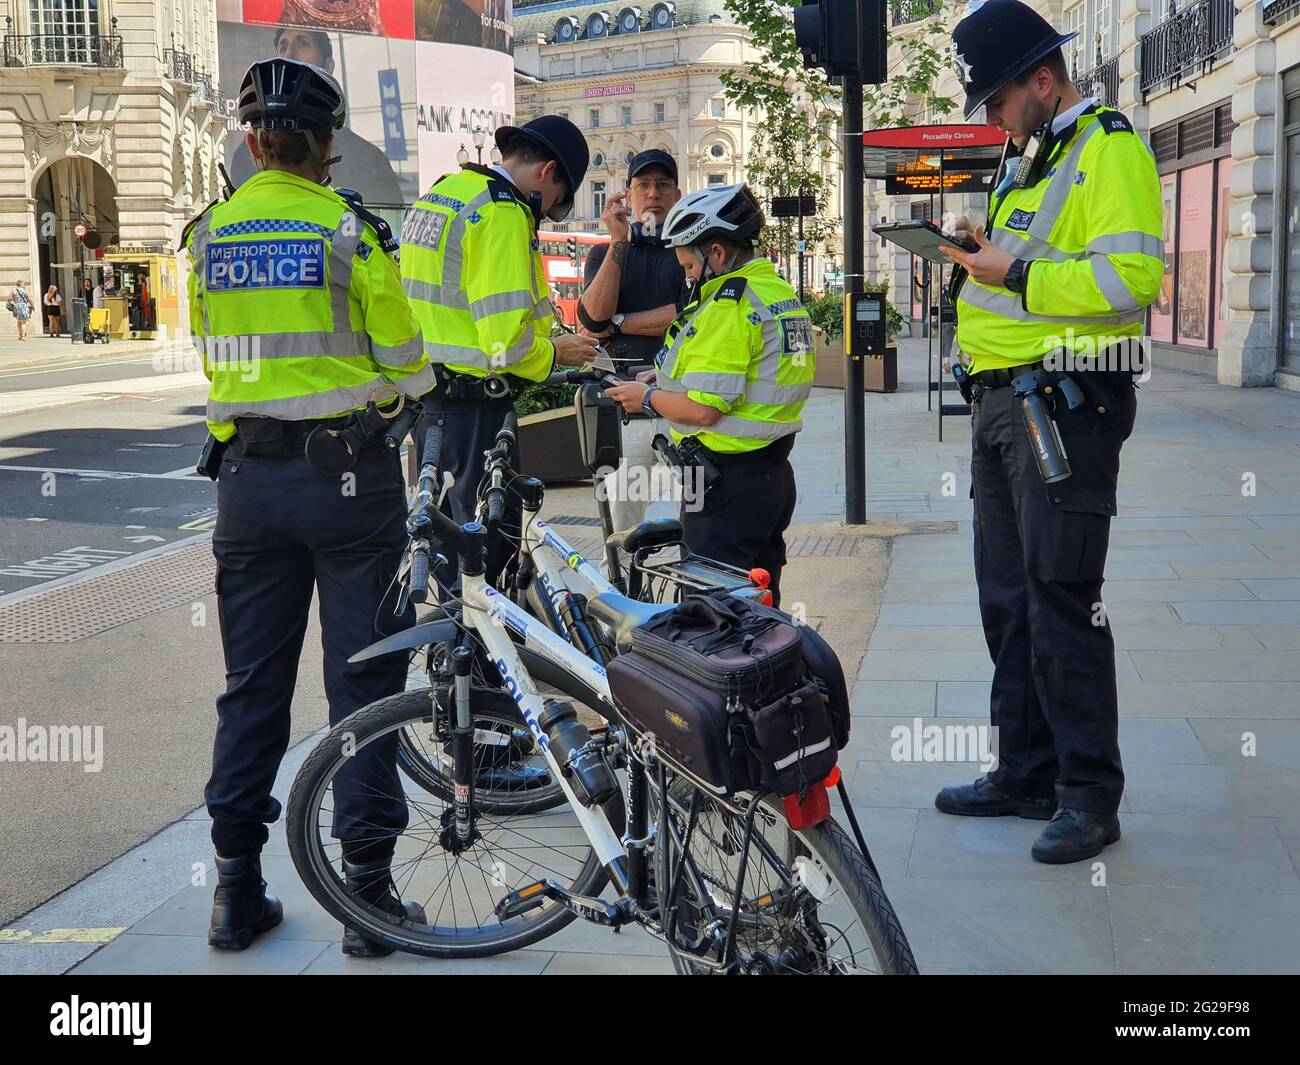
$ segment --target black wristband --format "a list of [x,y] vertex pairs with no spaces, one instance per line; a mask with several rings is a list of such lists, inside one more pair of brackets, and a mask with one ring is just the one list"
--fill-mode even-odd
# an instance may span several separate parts
[[603,332],[608,329],[612,321],[610,318],[599,320],[592,318],[586,309],[583,303],[580,299],[577,305],[577,316],[586,328],[595,333]]

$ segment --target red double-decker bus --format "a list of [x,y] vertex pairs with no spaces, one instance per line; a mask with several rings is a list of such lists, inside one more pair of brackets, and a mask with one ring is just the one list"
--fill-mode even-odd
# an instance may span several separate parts
[[[577,303],[581,293],[583,279],[582,272],[587,256],[595,245],[607,244],[609,240],[608,234],[582,233],[563,233],[539,231],[540,248],[545,265],[547,281],[552,291],[554,303],[559,309],[564,321],[570,325],[575,325]],[[569,240],[576,241],[577,261],[576,266],[570,251]]]

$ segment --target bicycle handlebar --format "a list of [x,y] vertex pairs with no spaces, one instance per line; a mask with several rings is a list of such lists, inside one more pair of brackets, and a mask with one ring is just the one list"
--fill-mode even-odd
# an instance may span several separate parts
[[417,540],[412,544],[411,555],[411,565],[409,591],[410,599],[414,602],[422,604],[428,599],[430,566],[429,549],[428,544],[422,540]]

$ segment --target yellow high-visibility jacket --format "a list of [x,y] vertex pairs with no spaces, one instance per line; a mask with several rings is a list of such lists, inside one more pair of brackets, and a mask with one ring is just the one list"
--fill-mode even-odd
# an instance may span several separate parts
[[1030,189],[1012,189],[996,201],[987,232],[992,243],[1030,264],[1025,292],[1019,295],[999,286],[984,286],[967,277],[962,281],[957,298],[957,341],[961,350],[973,356],[972,373],[1038,361],[1062,350],[1085,358],[1102,349],[1143,335],[1146,308],[1157,298],[1164,270],[1161,192],[1153,155],[1120,111],[1098,107],[1079,116],[1074,133],[1057,152],[1047,175]]
[[533,212],[514,185],[497,172],[470,165],[441,179],[407,211],[402,230],[401,276],[415,316],[423,332],[424,352],[430,362],[443,364],[452,371],[482,378],[490,373],[507,373],[531,380],[545,379],[554,365],[554,347],[548,338],[553,316]]
[[207,409],[208,430],[222,442],[233,437],[236,416],[261,416],[288,420],[327,419],[365,406],[375,389],[391,382],[412,398],[422,395],[436,384],[394,262],[379,248],[376,235],[336,192],[288,172],[266,169],[244,182],[228,201],[215,203],[188,227],[184,243],[190,255],[190,324],[210,385]]

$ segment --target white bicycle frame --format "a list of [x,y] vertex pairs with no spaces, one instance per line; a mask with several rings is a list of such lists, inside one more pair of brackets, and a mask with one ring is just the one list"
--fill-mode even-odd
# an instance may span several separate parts
[[[570,788],[550,747],[547,735],[539,725],[544,701],[506,629],[522,638],[525,646],[566,670],[605,701],[611,717],[614,706],[605,669],[487,583],[483,575],[462,575],[462,598],[465,606],[464,623],[476,631],[524,718],[562,790],[602,865],[608,867],[625,855],[625,847],[601,808],[584,807]],[[535,511],[523,513],[524,538],[544,587],[553,600],[570,588],[569,573],[575,575],[587,595],[617,590],[587,560],[544,522],[537,520]]]

